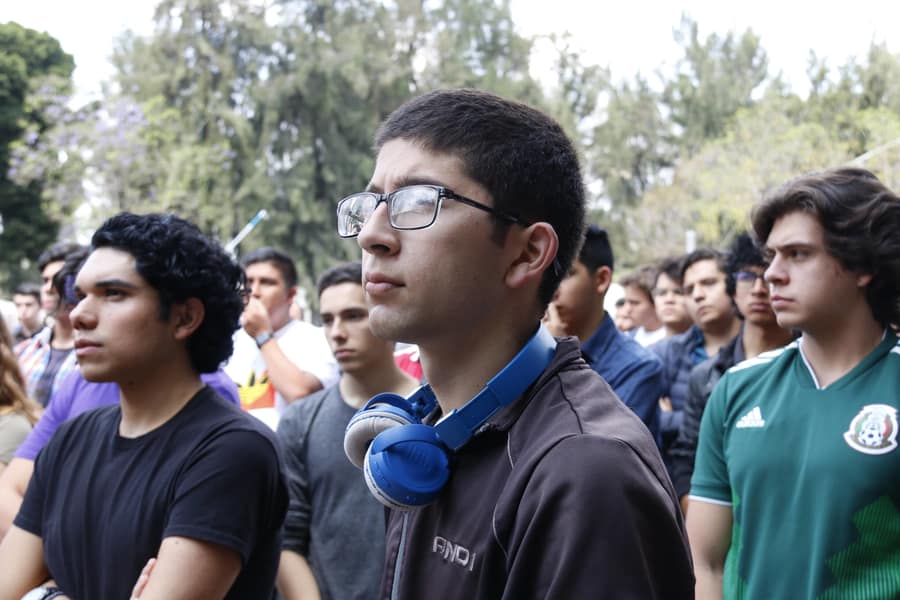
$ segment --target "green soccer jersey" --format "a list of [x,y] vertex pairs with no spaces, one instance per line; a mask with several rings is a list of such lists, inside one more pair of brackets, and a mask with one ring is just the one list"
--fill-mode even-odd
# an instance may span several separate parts
[[725,599],[900,599],[900,453],[897,449],[898,413],[900,406],[900,343],[891,333],[847,375],[823,389],[818,389],[813,375],[799,349],[799,342],[740,363],[727,372],[715,389],[703,415],[691,495],[693,499],[733,506],[733,531],[724,574]]

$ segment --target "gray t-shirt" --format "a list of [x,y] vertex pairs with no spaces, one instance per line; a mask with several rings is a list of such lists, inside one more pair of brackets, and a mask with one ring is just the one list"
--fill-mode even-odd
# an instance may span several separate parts
[[282,547],[304,556],[311,566],[323,599],[348,600],[376,598],[384,560],[385,511],[383,506],[372,497],[365,483],[363,475],[345,456],[343,448],[344,429],[356,411],[343,400],[337,384],[291,404],[281,417],[277,432],[283,449],[290,499]]
[[32,429],[32,425],[22,413],[18,412],[10,412],[5,414],[0,415],[0,463],[4,464],[8,464],[13,457],[15,452],[19,446],[26,438]]

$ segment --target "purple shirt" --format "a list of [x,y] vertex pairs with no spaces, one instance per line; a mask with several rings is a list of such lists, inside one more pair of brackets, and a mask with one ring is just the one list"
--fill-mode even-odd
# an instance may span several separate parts
[[[19,447],[14,456],[18,458],[33,460],[59,427],[66,421],[88,411],[119,402],[119,388],[117,384],[109,382],[98,383],[86,381],[82,376],[79,369],[75,369],[60,385],[59,389],[53,395],[42,416],[26,439]],[[201,375],[201,379],[222,397],[240,407],[238,388],[221,369],[214,373]]]

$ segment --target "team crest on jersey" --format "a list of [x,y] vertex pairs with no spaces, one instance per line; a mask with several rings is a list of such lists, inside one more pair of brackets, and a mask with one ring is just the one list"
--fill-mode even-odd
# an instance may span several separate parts
[[860,452],[875,455],[885,454],[895,449],[898,445],[896,440],[898,431],[897,409],[891,406],[882,404],[865,405],[851,422],[848,431],[844,433],[844,438],[850,447]]

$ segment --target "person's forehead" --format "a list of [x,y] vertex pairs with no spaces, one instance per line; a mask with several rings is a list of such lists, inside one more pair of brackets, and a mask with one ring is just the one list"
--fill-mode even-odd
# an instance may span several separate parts
[[723,274],[719,267],[718,262],[714,259],[711,258],[699,260],[687,267],[684,274],[684,279],[686,283],[690,280],[694,280],[717,276]]
[[106,281],[117,280],[127,282],[137,286],[143,285],[146,283],[137,271],[134,256],[125,251],[108,247],[103,247],[92,251],[79,271],[76,277],[76,286],[83,287]]
[[321,292],[319,301],[320,305],[320,313],[338,314],[349,309],[360,309],[367,310],[367,305],[365,299],[365,294],[362,285],[354,282],[344,282],[330,286]]
[[388,192],[411,183],[428,183],[448,187],[458,194],[492,205],[491,197],[484,188],[466,174],[462,160],[455,154],[428,150],[419,143],[405,139],[393,139],[382,146],[378,153],[374,172],[368,187],[370,191],[381,193]]
[[37,299],[34,295],[28,294],[17,293],[13,295],[13,301],[17,303],[37,303]]
[[759,274],[765,271],[766,266],[758,264],[742,264],[737,267],[736,271],[751,272]]
[[41,272],[42,276],[47,277],[51,277],[63,267],[64,261],[60,260],[48,262]]
[[281,272],[274,263],[267,261],[261,261],[244,266],[245,273],[248,278],[272,278],[276,279],[280,282],[283,282],[283,278]]
[[648,299],[648,294],[638,285],[632,283],[624,286],[624,294],[631,299]]
[[767,248],[776,248],[780,246],[795,244],[820,245],[824,237],[824,229],[817,218],[801,211],[793,211],[778,218],[773,225],[765,244]]

